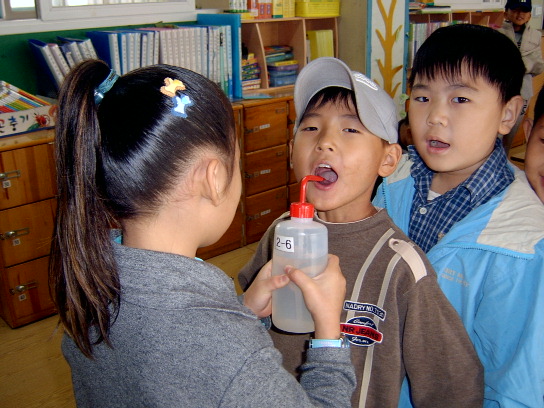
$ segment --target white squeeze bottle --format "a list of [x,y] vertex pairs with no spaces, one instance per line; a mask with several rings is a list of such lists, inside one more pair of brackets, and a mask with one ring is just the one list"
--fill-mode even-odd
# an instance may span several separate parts
[[[321,181],[325,179],[319,176],[308,175],[301,180],[300,202],[292,203],[290,207],[290,213],[291,219],[278,223],[275,228],[272,264],[272,275],[280,275],[285,273],[284,269],[286,265],[290,265],[305,272],[309,277],[315,277],[325,270],[328,260],[328,239],[327,228],[321,224],[313,221],[314,205],[305,202],[306,194],[306,185],[308,181]],[[291,281],[287,286],[274,291],[272,297],[272,320],[275,326],[281,330],[294,333],[306,333],[314,331],[314,322],[305,304],[301,290]]]

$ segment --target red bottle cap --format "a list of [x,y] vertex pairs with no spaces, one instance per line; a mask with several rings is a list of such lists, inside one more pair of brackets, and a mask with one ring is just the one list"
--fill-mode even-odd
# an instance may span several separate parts
[[308,181],[321,181],[325,180],[322,176],[308,175],[303,178],[301,182],[300,191],[300,202],[291,203],[290,210],[290,216],[298,218],[313,218],[314,212],[314,206],[310,203],[306,203],[306,186]]

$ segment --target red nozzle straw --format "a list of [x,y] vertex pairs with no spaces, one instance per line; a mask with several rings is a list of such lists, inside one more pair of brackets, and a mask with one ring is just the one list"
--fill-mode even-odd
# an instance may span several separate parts
[[306,203],[306,187],[308,181],[321,181],[325,180],[323,177],[314,175],[309,175],[304,177],[301,181],[300,194],[300,201],[296,203],[292,203],[290,209],[290,213],[291,217],[302,218],[313,218],[314,207],[311,203]]
[[325,180],[323,177],[314,175],[306,175],[301,181],[300,196],[300,200],[301,204],[306,202],[306,190],[307,182],[310,181],[321,181]]

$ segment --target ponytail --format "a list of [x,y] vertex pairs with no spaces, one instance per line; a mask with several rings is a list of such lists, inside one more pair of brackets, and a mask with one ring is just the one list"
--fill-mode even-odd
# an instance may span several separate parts
[[56,152],[58,196],[57,216],[50,263],[50,279],[52,293],[62,324],[84,355],[92,358],[92,346],[102,341],[111,346],[109,339],[109,329],[114,319],[119,301],[120,287],[110,236],[110,228],[115,223],[106,205],[106,199],[99,178],[102,159],[101,138],[94,95],[95,90],[108,75],[111,70],[101,61],[86,61],[74,69],[65,79],[59,97],[59,112],[56,130]]

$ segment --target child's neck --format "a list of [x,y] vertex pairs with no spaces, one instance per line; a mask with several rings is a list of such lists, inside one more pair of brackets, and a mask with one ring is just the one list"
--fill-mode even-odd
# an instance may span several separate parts
[[523,32],[525,27],[525,24],[521,25],[518,25],[513,23],[513,28],[515,32]]
[[337,210],[327,211],[317,211],[318,218],[323,221],[331,223],[342,223],[355,222],[363,220],[372,216],[376,214],[377,212],[376,208],[370,203],[370,204],[356,213],[352,211],[341,211]]
[[458,186],[463,182],[469,178],[472,173],[435,173],[431,183],[430,190],[441,195]]

